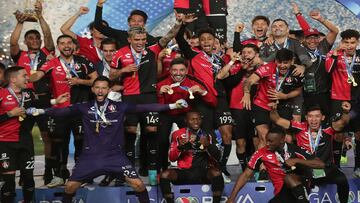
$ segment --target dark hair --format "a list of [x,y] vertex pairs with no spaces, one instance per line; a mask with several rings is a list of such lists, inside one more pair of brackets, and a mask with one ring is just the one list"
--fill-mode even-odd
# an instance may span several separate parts
[[41,38],[41,35],[39,31],[34,29],[30,29],[32,30],[28,30],[25,34],[24,37],[25,39],[28,35],[32,34],[34,34],[39,38]]
[[198,110],[192,109],[186,113],[186,118],[191,114],[197,114],[201,117],[203,116],[201,114]]
[[[93,30],[95,27],[95,22],[94,21],[88,24],[88,26],[89,30]],[[102,21],[102,22],[100,23],[105,24],[106,27],[110,26],[109,25],[107,21],[103,20]]]
[[59,41],[63,38],[68,38],[72,39],[73,43],[75,43],[73,38],[69,35],[65,34],[61,35],[57,38],[57,44],[59,44]]
[[5,70],[6,69],[6,65],[5,64],[0,62],[0,70]]
[[8,84],[10,80],[10,77],[14,75],[16,73],[18,73],[18,71],[23,70],[24,70],[24,68],[20,66],[14,66],[10,67],[5,70],[5,75],[4,73],[5,79],[7,82]]
[[284,134],[286,134],[284,129],[278,126],[271,128],[268,133],[268,134],[272,133],[270,134],[277,134],[283,137],[286,135]]
[[285,23],[288,28],[289,25],[288,24],[284,19],[278,18],[279,19],[275,19],[272,23],[273,24],[276,22],[280,21]]
[[115,49],[118,49],[118,45],[115,39],[113,38],[104,38],[101,42],[100,50],[101,49],[103,49],[103,46],[106,45],[114,44],[115,45]]
[[293,52],[291,50],[284,48],[281,49],[276,52],[276,54],[275,59],[279,62],[288,61],[293,60],[294,56]]
[[171,67],[174,65],[179,64],[183,64],[186,68],[188,66],[188,62],[183,58],[179,57],[181,58],[176,58],[171,61],[170,66]]
[[202,34],[206,33],[210,34],[215,37],[215,33],[213,28],[208,27],[206,28],[202,28],[198,30],[197,35],[199,38]]
[[321,106],[317,104],[313,104],[315,105],[308,106],[305,111],[305,115],[306,114],[312,111],[317,111],[318,110],[322,113],[323,113],[322,110]]
[[259,53],[260,50],[258,46],[254,44],[248,43],[250,44],[247,44],[243,46],[241,51],[245,48],[249,48],[253,49],[256,53]]
[[132,10],[128,18],[128,22],[130,22],[131,17],[134,15],[139,15],[143,17],[144,19],[144,23],[146,24],[148,17],[146,13],[144,11],[140,10]]
[[255,22],[255,21],[259,20],[263,20],[267,23],[268,27],[270,25],[270,21],[268,17],[261,15],[257,15],[259,16],[255,16],[252,20],[251,22],[252,26]]
[[350,29],[348,29],[346,30],[342,32],[341,33],[340,35],[343,41],[345,39],[356,38],[358,40],[360,36],[359,32],[356,30]]
[[107,82],[109,87],[110,87],[111,83],[110,79],[105,76],[100,76],[96,78],[93,83],[92,86],[94,86],[96,82],[100,81],[104,81]]
[[304,38],[304,31],[302,30],[291,30],[290,29],[289,34],[293,34],[297,40],[300,40]]

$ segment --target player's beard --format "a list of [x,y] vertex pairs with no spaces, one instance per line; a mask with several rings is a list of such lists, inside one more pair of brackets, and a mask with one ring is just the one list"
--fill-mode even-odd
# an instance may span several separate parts
[[70,48],[71,49],[64,50],[66,49],[60,50],[61,55],[65,57],[66,58],[68,58],[72,56],[74,52],[74,49]]

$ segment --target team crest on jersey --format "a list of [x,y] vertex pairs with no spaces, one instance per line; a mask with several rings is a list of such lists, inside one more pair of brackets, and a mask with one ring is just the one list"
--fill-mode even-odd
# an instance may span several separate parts
[[142,53],[143,56],[147,55],[148,52],[145,50],[143,50]]
[[7,161],[3,161],[2,163],[2,167],[3,169],[7,169],[9,166],[9,162]]
[[27,92],[25,92],[23,93],[25,98],[30,98],[30,94]]
[[79,64],[75,63],[74,68],[75,66],[75,70],[80,70],[80,68]]
[[108,106],[109,111],[111,112],[115,112],[116,110],[116,106],[112,104]]
[[292,81],[292,78],[288,77],[290,78],[286,78],[286,82],[289,83],[293,82]]
[[360,61],[360,57],[358,55],[355,59],[355,62],[359,63]]

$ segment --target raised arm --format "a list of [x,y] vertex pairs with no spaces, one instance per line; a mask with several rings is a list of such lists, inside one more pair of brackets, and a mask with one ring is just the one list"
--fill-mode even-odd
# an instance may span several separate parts
[[332,127],[334,130],[339,132],[340,131],[348,124],[350,120],[350,116],[349,113],[351,108],[351,104],[348,102],[344,101],[343,103],[342,101],[342,108],[343,112],[341,117],[340,119],[333,122],[332,123]]
[[31,82],[35,82],[39,80],[45,76],[45,73],[42,71],[36,71],[36,72],[30,75],[29,80]]
[[326,36],[326,39],[328,43],[332,45],[334,43],[339,32],[339,31],[338,27],[334,25],[331,21],[327,20],[325,17],[321,16],[320,12],[310,12],[310,17],[319,22],[326,27],[329,31]]
[[178,44],[180,49],[184,55],[186,59],[190,60],[197,55],[197,52],[193,51],[188,43],[184,38],[185,28],[186,30],[186,25],[183,24],[180,29],[176,37],[176,40]]
[[41,27],[44,38],[44,44],[45,48],[49,51],[54,51],[55,49],[54,43],[52,37],[51,31],[49,26],[45,20],[42,14],[42,5],[41,1],[37,1],[35,5],[35,10],[39,20],[40,27]]
[[297,4],[294,2],[290,3],[292,4],[293,12],[295,15],[299,25],[303,31],[306,30],[310,29],[310,25],[309,24],[302,15],[302,14],[299,9]]
[[277,107],[276,103],[273,103],[271,107],[272,107],[271,111],[270,112],[270,118],[272,122],[281,127],[285,129],[289,129],[291,124],[292,123],[288,120],[284,118],[280,117],[279,113],[278,115]]
[[244,28],[244,24],[242,23],[238,23],[236,26],[234,34],[233,47],[233,51],[236,52],[240,52],[242,48],[243,45],[241,43],[240,35]]
[[75,39],[77,38],[77,35],[75,33],[71,31],[71,28],[79,17],[82,15],[87,14],[89,11],[90,10],[86,7],[80,7],[79,11],[74,15],[67,20],[61,27],[60,29],[63,34],[66,34],[70,36]]
[[10,52],[11,56],[15,56],[19,54],[20,50],[18,42],[21,34],[21,32],[23,28],[23,23],[25,22],[26,18],[25,14],[19,13],[15,13],[15,16],[17,20],[17,23],[14,30],[11,35],[10,40]]
[[161,37],[160,41],[159,39],[159,44],[162,48],[166,47],[169,42],[177,35],[180,29],[182,24],[182,20],[181,15],[177,15],[176,17],[176,21],[174,26],[169,30],[165,36]]
[[240,53],[239,53],[233,52],[235,53],[232,53],[231,57],[231,61],[227,64],[220,70],[216,76],[216,78],[222,80],[220,79],[224,79],[230,76],[230,70],[233,66],[236,61],[240,59]]

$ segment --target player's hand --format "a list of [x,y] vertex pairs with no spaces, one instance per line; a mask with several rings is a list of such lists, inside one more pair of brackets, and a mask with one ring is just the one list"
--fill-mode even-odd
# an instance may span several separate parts
[[137,67],[136,64],[130,64],[121,69],[122,72],[125,73],[136,72],[137,71]]
[[188,14],[180,14],[180,16],[179,16],[181,19],[183,23],[184,24],[188,24],[195,21],[196,19],[197,21],[197,18],[194,13],[190,13]]
[[165,56],[169,55],[168,52],[168,48],[163,48],[165,49],[162,49],[158,55],[158,60],[161,61],[162,61]]
[[294,15],[295,14],[300,13],[298,6],[295,2],[291,2],[291,3],[293,10]]
[[21,24],[25,22],[27,18],[27,16],[23,13],[19,12],[21,11],[16,11],[14,14],[19,24],[20,23]]
[[172,88],[168,85],[164,85],[160,88],[159,92],[160,90],[160,94],[167,93],[170,91],[171,91]]
[[351,104],[349,102],[345,101],[343,101],[342,104],[342,109],[344,113],[349,113],[351,109]]
[[295,68],[296,67],[293,71],[292,74],[295,76],[300,76],[300,77],[304,76],[305,68],[305,66],[301,65],[294,64]]
[[26,113],[27,115],[38,116],[44,114],[45,114],[45,110],[43,109],[39,109],[31,107],[27,109],[26,108]]
[[315,8],[313,9],[309,12],[309,16],[315,20],[319,21],[320,22],[321,22],[325,19],[321,16],[320,11],[318,8]]
[[331,55],[338,56],[338,53],[343,51],[345,48],[345,46],[341,41],[338,46],[333,50],[333,54]]
[[20,107],[16,107],[11,110],[7,112],[7,113],[9,117],[13,117],[24,116],[26,112],[24,108]]
[[38,17],[40,18],[42,15],[42,10],[43,10],[42,6],[42,2],[39,0],[37,0],[35,4],[34,5],[35,11]]
[[90,11],[88,7],[81,6],[79,9],[79,11],[78,11],[80,15],[82,15],[86,14]]
[[243,30],[245,25],[243,24],[245,23],[239,22],[241,23],[237,23],[235,28],[235,32],[237,32],[241,33]]
[[352,144],[351,140],[346,140],[344,143],[347,150],[349,150],[353,148],[353,144]]
[[177,100],[175,104],[177,109],[187,108],[188,106],[188,102],[187,104],[186,100],[182,99],[178,99],[180,100]]
[[70,93],[66,92],[68,93],[64,93],[60,95],[56,98],[56,104],[60,104],[65,102],[69,100],[70,98]]
[[46,60],[47,61],[48,61],[56,57],[55,54],[51,53],[47,55]]
[[208,147],[210,143],[208,137],[206,136],[201,136],[199,141],[201,145],[203,145],[204,148]]
[[251,110],[251,103],[250,94],[248,93],[246,94],[244,94],[244,95],[240,102],[241,103],[244,105],[242,106],[246,108],[244,109]]
[[204,94],[205,92],[205,90],[201,89],[199,85],[195,85],[193,86],[188,90],[194,93]]
[[187,141],[187,142],[184,143],[179,145],[177,148],[182,151],[184,150],[188,150],[192,149],[192,144],[191,143]]
[[73,77],[66,79],[68,80],[68,84],[72,86],[81,84],[81,79],[77,77]]
[[291,158],[286,160],[285,159],[285,164],[289,166],[290,167],[291,167],[295,166],[298,162],[298,158]]
[[98,0],[97,5],[97,6],[101,6],[100,7],[108,0]]
[[237,62],[235,61],[240,61],[241,57],[241,53],[239,52],[234,52],[229,56],[231,57],[231,61]]
[[263,42],[267,45],[272,45],[274,43],[274,39],[272,35],[268,35],[265,41]]
[[287,95],[281,92],[274,89],[269,89],[267,92],[267,96],[268,96],[270,100],[285,100],[287,99]]

